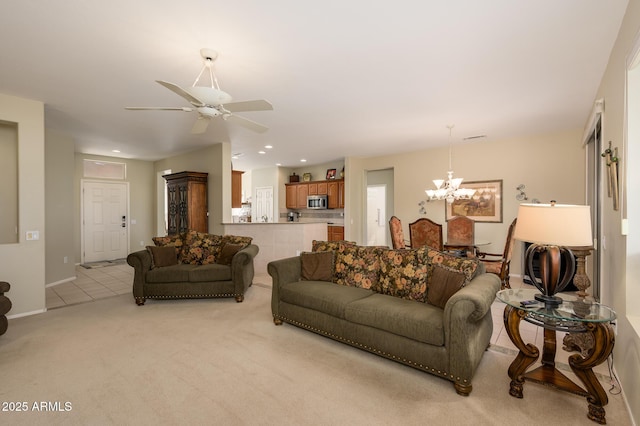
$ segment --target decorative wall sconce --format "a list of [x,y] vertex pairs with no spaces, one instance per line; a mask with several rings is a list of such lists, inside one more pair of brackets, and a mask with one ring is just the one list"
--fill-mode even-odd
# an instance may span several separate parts
[[[525,186],[524,184],[521,184],[516,187],[516,189],[518,192],[516,195],[516,199],[519,201],[527,201],[528,199],[527,194],[524,192]],[[531,199],[531,203],[535,204],[539,204],[540,200],[536,198]]]

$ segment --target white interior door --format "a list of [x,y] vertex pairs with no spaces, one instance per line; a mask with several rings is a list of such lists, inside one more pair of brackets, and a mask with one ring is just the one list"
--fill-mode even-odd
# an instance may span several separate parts
[[254,222],[273,222],[273,187],[256,187],[255,216],[252,220]]
[[387,238],[386,203],[386,185],[367,185],[367,246],[384,246],[388,245]]
[[92,262],[125,258],[128,253],[128,184],[119,182],[115,183],[107,182],[90,182],[84,181],[82,190],[83,206],[83,262]]

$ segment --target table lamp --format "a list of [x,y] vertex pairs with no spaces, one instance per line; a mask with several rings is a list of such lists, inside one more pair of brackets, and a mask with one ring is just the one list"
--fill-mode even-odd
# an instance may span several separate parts
[[[550,309],[562,305],[562,299],[554,295],[563,290],[572,278],[575,271],[575,259],[573,254],[567,246],[589,246],[593,244],[591,229],[590,207],[581,205],[568,205],[556,204],[553,200],[550,204],[520,204],[514,238],[521,241],[533,243],[527,250],[525,256],[525,273],[531,277],[533,283],[542,293],[535,295],[535,299],[544,303],[546,308]],[[540,256],[540,283],[533,271],[533,258],[537,252]],[[562,262],[566,265],[565,273],[561,278],[560,274]]]

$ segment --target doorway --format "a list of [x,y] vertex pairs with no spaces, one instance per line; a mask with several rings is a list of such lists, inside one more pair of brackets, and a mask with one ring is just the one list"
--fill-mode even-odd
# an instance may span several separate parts
[[390,218],[393,213],[393,191],[394,174],[393,169],[384,169],[368,171],[366,181],[367,200],[365,211],[365,240],[367,245],[372,246],[390,246],[390,236],[388,224]]
[[591,286],[587,291],[597,300],[601,300],[600,283],[600,270],[602,247],[602,233],[601,222],[602,200],[602,187],[601,183],[603,175],[601,154],[605,149],[602,140],[602,110],[598,103],[594,117],[593,128],[586,142],[587,156],[587,188],[586,201],[591,210],[592,235],[594,240],[594,248],[591,253],[587,258],[587,273],[591,278]]
[[386,214],[386,193],[387,187],[384,185],[367,185],[367,246],[379,246],[388,245],[387,239]]
[[273,187],[256,187],[255,212],[255,218],[252,218],[252,221],[257,222],[266,222],[270,223],[273,222]]
[[128,209],[129,187],[128,182],[116,182],[86,181],[82,180],[82,263],[121,259],[127,256],[129,249]]

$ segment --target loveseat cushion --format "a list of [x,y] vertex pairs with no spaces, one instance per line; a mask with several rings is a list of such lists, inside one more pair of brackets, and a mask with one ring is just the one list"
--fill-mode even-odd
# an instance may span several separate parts
[[338,318],[345,319],[345,309],[348,304],[354,301],[372,296],[374,292],[361,288],[344,286],[329,282],[321,281],[299,281],[283,284],[279,291],[281,301],[325,313]]
[[193,282],[202,282],[225,281],[231,280],[231,267],[227,265],[217,264],[206,264],[190,270],[188,276],[188,281]]
[[372,327],[428,344],[439,346],[444,346],[443,310],[431,305],[419,302],[381,294],[374,294],[368,297],[352,301],[347,304],[345,310],[345,319],[351,322]]
[[146,246],[147,249],[151,256],[151,269],[155,269],[161,267],[176,265],[178,262],[178,258],[174,246]]
[[164,283],[185,282],[189,282],[189,275],[191,271],[199,267],[198,265],[182,264],[176,264],[178,265],[164,267],[151,270],[146,273],[146,281],[150,283]]
[[182,250],[184,242],[185,237],[185,233],[180,233],[182,234],[177,234],[169,235],[161,237],[153,237],[152,240],[156,246],[162,247],[165,246],[173,246],[176,251],[176,255],[179,256]]

